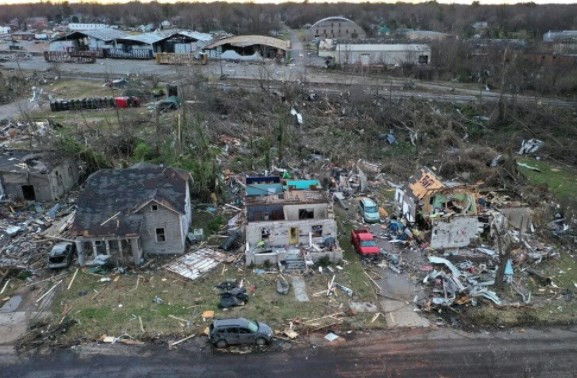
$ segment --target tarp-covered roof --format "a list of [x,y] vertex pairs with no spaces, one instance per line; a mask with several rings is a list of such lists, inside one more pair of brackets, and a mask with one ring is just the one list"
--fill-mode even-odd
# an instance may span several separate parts
[[205,49],[213,49],[219,46],[226,45],[228,44],[232,46],[239,47],[244,47],[256,45],[263,45],[272,47],[283,50],[288,50],[290,47],[290,42],[283,40],[267,36],[257,35],[245,35],[241,36],[237,36],[229,38],[222,39],[214,42],[206,46]]
[[102,28],[98,29],[75,31],[71,32],[56,38],[52,41],[58,41],[67,40],[74,36],[78,36],[79,38],[88,37],[100,40],[107,42],[112,41],[116,39],[123,38],[128,36],[128,34],[122,31],[110,28]]
[[87,179],[84,190],[80,193],[76,215],[71,230],[75,235],[88,237],[103,236],[138,236],[143,216],[137,213],[140,207],[150,201],[154,201],[178,213],[185,214],[186,197],[189,174],[182,170],[142,163],[126,169],[113,169],[101,170],[93,174]]

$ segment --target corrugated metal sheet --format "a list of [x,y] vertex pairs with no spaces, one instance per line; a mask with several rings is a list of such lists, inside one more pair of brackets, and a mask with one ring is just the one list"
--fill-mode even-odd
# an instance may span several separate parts
[[164,267],[169,271],[175,273],[187,279],[194,280],[204,275],[213,269],[225,260],[226,256],[224,253],[212,250],[213,249],[204,248],[185,255],[177,259]]
[[168,31],[164,31],[145,33],[137,35],[129,36],[121,39],[139,42],[144,44],[148,44],[152,45],[158,42],[176,35],[181,35],[201,41],[210,41],[213,37],[209,34],[192,31],[179,31],[172,30]]
[[129,35],[122,31],[114,29],[108,28],[103,28],[101,29],[75,31],[68,33],[53,40],[54,41],[68,40],[71,36],[76,35],[84,36],[103,41],[107,42],[126,37]]
[[258,35],[243,35],[219,40],[210,44],[205,47],[207,49],[213,49],[217,47],[222,45],[229,44],[233,46],[242,47],[250,46],[255,45],[263,45],[272,47],[283,50],[288,50],[290,47],[290,42],[271,37]]
[[212,35],[210,34],[193,31],[181,31],[178,33],[195,39],[196,39],[200,41],[211,41],[212,39]]
[[310,28],[311,29],[322,23],[326,21],[337,21],[335,22],[341,21],[351,23],[355,25],[358,25],[353,21],[351,20],[341,16],[334,16],[325,18],[319,20],[313,24]]

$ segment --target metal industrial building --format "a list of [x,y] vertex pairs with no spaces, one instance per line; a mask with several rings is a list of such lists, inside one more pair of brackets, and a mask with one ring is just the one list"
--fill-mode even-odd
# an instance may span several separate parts
[[324,57],[332,57],[337,64],[346,65],[372,65],[395,66],[407,63],[414,64],[429,64],[431,61],[431,50],[430,46],[422,44],[366,44],[338,43],[331,48],[319,50],[319,56]]

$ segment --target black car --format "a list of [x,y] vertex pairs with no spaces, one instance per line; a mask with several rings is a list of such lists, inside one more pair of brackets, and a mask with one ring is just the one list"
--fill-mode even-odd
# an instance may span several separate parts
[[214,320],[209,329],[209,341],[219,348],[224,348],[229,345],[250,344],[255,344],[261,346],[265,345],[271,342],[273,335],[273,331],[268,325],[243,318],[224,319]]

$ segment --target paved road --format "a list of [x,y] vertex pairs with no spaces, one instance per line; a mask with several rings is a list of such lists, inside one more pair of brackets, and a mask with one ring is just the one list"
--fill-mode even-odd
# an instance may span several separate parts
[[0,353],[1,376],[34,377],[168,377],[172,376],[203,377],[431,377],[575,377],[577,370],[577,328],[572,329],[517,332],[507,332],[468,334],[444,329],[434,331],[416,330],[382,333],[373,332],[362,335],[336,346],[306,347],[279,352],[261,352],[240,355],[230,353],[214,352],[208,347],[168,351],[166,345],[128,348],[123,346],[87,346],[18,358],[11,358]]
[[[473,101],[498,102],[500,93],[494,92],[481,92],[456,86],[451,83],[415,82],[416,87],[411,90],[402,90],[406,80],[399,78],[364,76],[307,67],[306,72],[306,80],[313,88],[334,90],[336,85],[341,90],[354,84],[363,86],[366,91],[378,92],[386,97],[395,98],[404,98],[411,97],[441,101],[454,102],[466,102]],[[220,77],[220,65],[216,63],[210,63],[204,66],[194,66],[187,68],[176,66],[159,65],[152,61],[102,59],[93,64],[61,64],[57,66],[63,75],[78,77],[107,77],[112,78],[128,74],[141,75],[153,75],[159,77],[163,80],[177,80],[183,76],[183,70],[195,70],[208,77],[215,78]],[[281,83],[287,81],[302,81],[304,68],[301,63],[307,58],[303,58],[300,65],[268,65],[226,62],[222,64],[224,73],[228,78],[244,81],[246,86],[258,87],[258,80],[267,79]],[[548,105],[562,107],[577,107],[577,101],[541,97],[523,96],[515,96],[515,100],[520,103]],[[32,57],[32,59],[19,62],[21,69],[28,71],[45,71],[51,68],[51,64],[46,62],[40,57]],[[17,65],[14,61],[1,64],[7,69],[17,69]],[[298,56],[299,46],[293,44],[294,54]],[[291,32],[291,39],[298,39],[295,32]],[[514,96],[507,95],[507,99]]]

